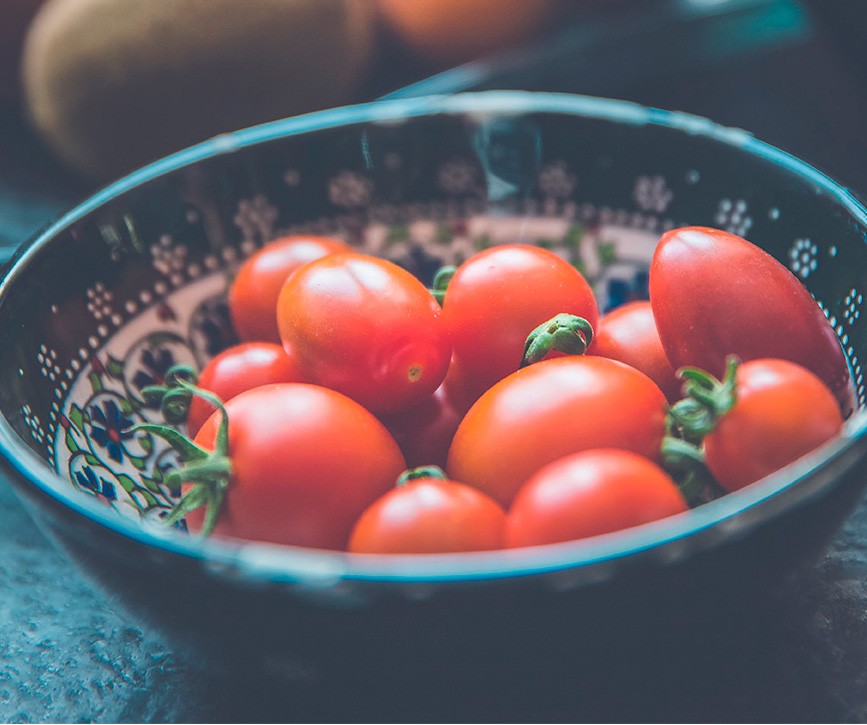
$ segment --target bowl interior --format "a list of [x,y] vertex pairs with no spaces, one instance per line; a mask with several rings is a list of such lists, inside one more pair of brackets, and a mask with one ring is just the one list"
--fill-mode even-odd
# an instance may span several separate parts
[[554,95],[497,92],[374,104],[283,121],[218,138],[160,162],[113,185],[68,214],[20,254],[3,283],[0,318],[0,410],[15,438],[5,453],[19,459],[26,445],[40,461],[25,473],[55,491],[103,499],[117,516],[135,521],[163,516],[178,493],[165,484],[165,472],[176,463],[174,453],[155,437],[131,432],[135,423],[160,420],[159,412],[142,399],[141,388],[159,381],[170,365],[183,362],[200,366],[236,339],[227,315],[226,292],[236,265],[265,243],[283,233],[334,233],[365,251],[399,262],[427,282],[441,264],[457,264],[478,249],[508,241],[548,246],[580,268],[594,284],[603,310],[646,295],[647,267],[659,234],[673,227],[698,224],[723,228],[749,238],[786,264],[813,294],[838,334],[850,363],[857,408],[867,402],[861,361],[867,356],[867,334],[862,323],[867,255],[863,210],[847,193],[805,165],[745,134],[688,116],[645,109],[627,103]]

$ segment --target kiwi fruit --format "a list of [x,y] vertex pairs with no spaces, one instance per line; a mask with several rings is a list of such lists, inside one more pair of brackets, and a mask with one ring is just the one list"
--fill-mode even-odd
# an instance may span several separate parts
[[32,22],[24,44],[22,78],[28,112],[35,127],[63,160],[87,177],[104,180],[219,133],[348,102],[364,80],[375,49],[375,8],[366,0],[88,0],[46,0]]

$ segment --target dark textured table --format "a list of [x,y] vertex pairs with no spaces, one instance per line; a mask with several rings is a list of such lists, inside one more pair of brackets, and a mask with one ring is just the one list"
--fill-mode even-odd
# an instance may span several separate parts
[[[333,681],[303,662],[270,670],[267,663],[227,665],[201,660],[129,618],[107,592],[97,590],[38,531],[6,483],[0,479],[0,722],[130,722],[364,720],[565,721],[597,720],[682,721],[867,721],[867,501],[863,502],[818,561],[807,562],[782,583],[715,625],[700,648],[673,647],[668,661],[643,663],[641,651],[620,681],[605,683],[578,698],[568,678],[532,693],[504,687],[484,676],[433,692],[423,681],[395,694],[385,682],[365,682],[363,672],[351,683]],[[787,40],[738,59],[713,57],[692,74],[663,67],[652,80],[612,68],[572,76],[580,58],[567,68],[544,65],[519,78],[493,77],[477,85],[509,85],[602,93],[699,113],[752,130],[760,137],[804,157],[856,189],[867,189],[867,142],[862,138],[867,109],[867,68],[860,78],[856,59],[830,42],[819,26],[791,26]],[[89,191],[88,186],[60,170],[22,123],[18,106],[0,107],[0,248],[11,249]],[[626,70],[637,68],[634,43],[623,64]],[[598,57],[615,57],[610,46],[593,48]],[[515,668],[532,668],[533,663],[515,663]]]

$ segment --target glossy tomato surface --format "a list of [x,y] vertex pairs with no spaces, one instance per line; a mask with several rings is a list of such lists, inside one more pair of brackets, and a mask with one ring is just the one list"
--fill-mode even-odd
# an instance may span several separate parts
[[848,365],[834,330],[809,292],[785,266],[763,250],[740,237],[725,231],[702,227],[689,227],[669,231],[662,236],[653,256],[649,276],[650,301],[662,344],[673,367],[695,366],[719,377],[724,372],[726,356],[734,354],[744,361],[760,358],[783,358],[810,369],[831,388],[845,412],[851,410],[853,402]]
[[664,427],[666,400],[657,385],[643,373],[621,362],[594,356],[567,356],[535,363],[509,376],[484,393],[469,411],[457,430],[449,453],[447,470],[450,476],[485,491],[507,507],[522,484],[545,465],[569,454],[593,448],[621,448],[657,460]]
[[[198,379],[198,386],[215,394],[224,402],[247,390],[266,384],[285,382],[303,382],[303,378],[294,360],[281,345],[268,342],[249,342],[233,346],[216,355],[202,370]],[[215,410],[214,406],[199,396],[192,397],[187,418],[187,429],[191,435],[195,435],[205,421]]]
[[268,341],[280,344],[276,319],[276,304],[282,285],[290,274],[304,264],[332,253],[346,251],[350,248],[340,239],[324,236],[291,235],[271,241],[251,256],[241,265],[230,288],[228,297],[230,316],[238,336],[244,341]]
[[603,315],[599,323],[592,347],[592,354],[620,361],[632,366],[648,375],[660,388],[671,403],[680,397],[681,384],[665,353],[657,331],[650,302],[641,300],[627,303]]
[[407,271],[389,261],[357,253],[340,253],[307,264],[287,280],[278,299],[278,324],[283,345],[295,355],[306,378],[310,381],[342,392],[376,413],[396,412],[416,405],[434,392],[446,375],[451,355],[451,344],[440,306],[422,283]]
[[506,545],[511,548],[568,541],[617,531],[686,511],[688,506],[678,487],[665,471],[652,461],[629,451],[613,449],[594,449],[567,456],[543,467],[520,488],[509,510],[506,525]]
[[[322,387],[300,383],[286,383],[259,387],[236,396],[225,404],[229,422],[229,456],[233,470],[213,534],[219,536],[329,549],[344,549],[355,521],[368,506],[392,487],[406,465],[399,447],[381,423],[368,411],[345,396]],[[208,450],[213,450],[220,416],[215,414],[206,421],[194,441]],[[191,530],[200,530],[204,516],[204,509],[198,509],[185,517]]]
[[480,252],[472,256],[457,269],[446,290],[443,306],[443,313],[451,335],[455,358],[462,367],[468,383],[479,393],[518,369],[528,335],[538,326],[558,314],[565,313],[583,317],[596,330],[599,316],[597,303],[590,285],[577,269],[551,251],[528,245],[501,245]]
[[394,488],[373,504],[362,514],[350,537],[349,550],[358,553],[409,554],[428,554],[501,549],[503,545],[505,513],[500,505],[484,493],[458,482],[437,478],[418,478]]
[[836,398],[819,378],[801,366],[785,360],[763,359],[743,363],[736,372],[736,401],[733,408],[719,420],[714,431],[704,439],[706,463],[717,480],[728,491],[737,490],[791,463],[839,433],[843,422]]

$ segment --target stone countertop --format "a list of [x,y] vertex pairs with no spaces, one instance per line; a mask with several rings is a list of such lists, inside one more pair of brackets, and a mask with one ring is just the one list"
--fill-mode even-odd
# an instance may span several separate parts
[[[786,582],[764,596],[748,613],[736,613],[709,635],[698,661],[675,656],[644,679],[632,676],[577,701],[568,684],[520,692],[480,678],[472,683],[458,683],[448,692],[432,692],[421,682],[400,693],[389,692],[388,683],[332,682],[300,661],[290,671],[268,672],[267,666],[248,675],[243,663],[231,668],[198,659],[127,617],[108,592],[97,590],[37,529],[6,482],[0,479],[0,722],[387,721],[692,721],[866,721],[867,709],[867,500],[863,501],[821,557],[800,567]],[[713,76],[713,92],[689,79],[637,88],[621,83],[609,94],[698,113],[755,131],[756,135],[804,157],[856,189],[867,189],[867,142],[862,138],[867,89],[820,36],[788,48],[772,50],[748,69],[726,66]],[[88,192],[87,186],[61,171],[24,126],[17,107],[0,107],[0,248],[12,249]],[[596,90],[553,75],[541,84],[554,90]]]

